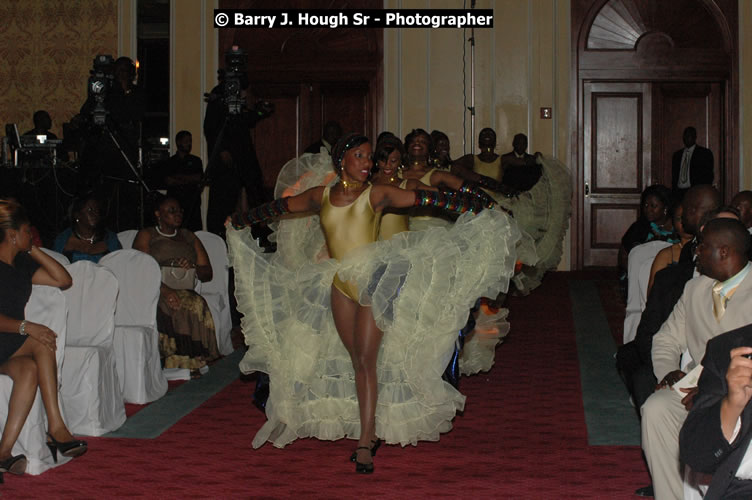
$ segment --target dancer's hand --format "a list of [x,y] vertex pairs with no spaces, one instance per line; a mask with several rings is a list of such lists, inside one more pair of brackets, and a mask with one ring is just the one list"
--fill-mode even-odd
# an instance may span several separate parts
[[25,325],[24,330],[27,334],[54,352],[56,351],[56,340],[57,336],[51,329],[44,325],[27,321]]

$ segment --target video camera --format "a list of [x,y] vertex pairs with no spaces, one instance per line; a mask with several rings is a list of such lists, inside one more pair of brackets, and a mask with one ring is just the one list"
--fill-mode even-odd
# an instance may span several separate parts
[[224,101],[230,115],[240,115],[245,104],[245,97],[241,95],[242,91],[247,88],[249,83],[247,69],[247,61],[248,57],[247,53],[234,44],[227,52],[225,56],[224,91]]
[[90,76],[87,83],[87,89],[88,97],[94,100],[95,105],[91,113],[93,124],[103,126],[105,124],[108,111],[105,106],[105,101],[114,81],[114,58],[110,55],[97,55],[93,61],[93,67],[90,71]]

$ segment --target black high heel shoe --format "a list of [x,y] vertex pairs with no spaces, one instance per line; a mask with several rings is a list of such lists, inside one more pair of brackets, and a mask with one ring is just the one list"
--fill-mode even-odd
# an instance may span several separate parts
[[49,432],[47,434],[49,441],[47,441],[47,445],[51,452],[54,462],[57,463],[57,454],[59,451],[61,455],[65,457],[77,457],[83,455],[88,449],[87,442],[82,440],[73,440],[66,442],[59,442],[53,438]]
[[7,459],[0,462],[0,477],[2,473],[9,472],[16,475],[20,475],[24,474],[27,466],[27,458],[23,454],[15,456],[12,456]]
[[[367,464],[358,462],[356,457],[355,462],[356,466],[355,472],[359,474],[372,474],[374,471],[374,464],[372,463]],[[372,448],[366,447],[357,447],[356,450],[356,455],[358,450],[362,449],[372,451]]]
[[[381,445],[383,441],[384,440],[378,439],[376,440],[372,440],[371,443],[373,443],[371,449],[370,447],[372,457],[375,457],[376,453],[378,449]],[[350,461],[352,462],[356,462],[357,456],[357,450],[351,454]],[[367,447],[363,447],[361,448],[365,448]]]

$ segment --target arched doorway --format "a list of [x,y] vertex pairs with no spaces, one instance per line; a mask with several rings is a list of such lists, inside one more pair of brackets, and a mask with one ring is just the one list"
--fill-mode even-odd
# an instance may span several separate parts
[[572,66],[573,102],[577,102],[572,164],[576,165],[575,200],[572,240],[574,266],[614,266],[621,235],[639,213],[639,194],[648,185],[659,183],[671,186],[671,154],[682,147],[681,132],[687,126],[696,126],[699,144],[711,148],[715,158],[715,184],[727,200],[738,188],[738,149],[737,2],[733,0],[676,0],[671,2],[634,0],[572,0]]

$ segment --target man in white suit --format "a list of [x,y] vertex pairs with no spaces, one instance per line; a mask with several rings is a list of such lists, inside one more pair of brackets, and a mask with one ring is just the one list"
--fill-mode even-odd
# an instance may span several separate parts
[[687,390],[684,397],[669,388],[686,374],[680,370],[681,354],[688,349],[693,361],[691,368],[702,360],[708,340],[724,332],[752,323],[752,266],[747,258],[750,242],[745,226],[736,219],[716,219],[707,223],[703,229],[697,251],[698,270],[702,275],[687,282],[682,295],[672,312],[653,339],[652,360],[656,379],[660,381],[658,388],[642,407],[642,444],[652,476],[656,500],[683,498],[682,473],[679,457],[679,432],[690,408],[696,388]]

